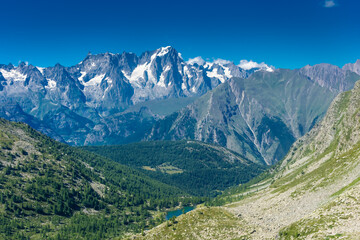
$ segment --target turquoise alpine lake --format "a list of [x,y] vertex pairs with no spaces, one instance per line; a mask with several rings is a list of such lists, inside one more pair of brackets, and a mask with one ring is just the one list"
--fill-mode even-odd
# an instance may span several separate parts
[[172,218],[173,216],[177,217],[183,214],[184,213],[186,213],[191,211],[196,207],[190,206],[189,207],[185,207],[181,209],[176,210],[167,212],[165,219],[168,220]]

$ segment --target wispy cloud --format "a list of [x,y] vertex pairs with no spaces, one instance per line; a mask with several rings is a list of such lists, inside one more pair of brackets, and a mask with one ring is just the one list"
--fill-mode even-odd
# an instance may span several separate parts
[[218,58],[219,59],[214,59],[213,62],[214,63],[222,65],[229,64],[232,62],[227,60],[226,60]]
[[324,7],[327,8],[331,8],[336,6],[336,4],[334,0],[325,0]]
[[238,66],[239,67],[245,70],[249,70],[254,68],[267,69],[268,71],[272,71],[274,67],[270,66],[270,67],[266,64],[264,62],[258,63],[251,60],[250,61],[246,60],[241,60]]
[[204,65],[205,64],[205,60],[200,56],[193,58],[189,58],[189,61],[188,59],[187,63],[192,65],[196,63],[196,64],[200,65]]

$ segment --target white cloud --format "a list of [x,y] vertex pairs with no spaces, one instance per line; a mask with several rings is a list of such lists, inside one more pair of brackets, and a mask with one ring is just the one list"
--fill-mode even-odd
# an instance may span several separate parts
[[205,64],[205,60],[200,56],[193,58],[188,58],[190,59],[186,62],[191,65],[192,65],[196,63],[199,65],[203,65]]
[[218,58],[218,59],[213,60],[213,64],[214,63],[221,65],[229,64],[232,62],[227,60],[226,60]]
[[239,67],[245,70],[249,70],[255,68],[263,69],[267,71],[272,72],[274,68],[275,67],[270,66],[270,67],[266,64],[264,62],[260,63],[255,62],[251,60],[250,61],[246,60],[241,60],[238,66]]
[[324,7],[327,8],[331,8],[335,6],[336,6],[335,1],[333,0],[325,0]]

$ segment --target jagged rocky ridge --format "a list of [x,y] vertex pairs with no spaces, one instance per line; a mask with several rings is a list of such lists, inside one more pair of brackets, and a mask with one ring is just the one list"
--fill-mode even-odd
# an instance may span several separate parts
[[[139,138],[132,127],[126,128],[135,122],[141,125],[151,124],[158,116],[149,109],[144,109],[123,113],[130,107],[144,102],[177,98],[182,102],[186,102],[183,98],[200,96],[224,82],[233,77],[248,77],[252,72],[260,70],[272,71],[272,68],[266,65],[246,70],[229,62],[205,62],[201,64],[184,61],[179,53],[173,47],[164,47],[154,51],[146,52],[138,56],[132,53],[113,54],[108,53],[93,55],[89,54],[83,61],[73,67],[65,67],[58,64],[53,67],[42,68],[22,63],[16,67],[11,64],[7,65],[0,65],[0,95],[1,109],[0,116],[14,120],[24,120],[39,130],[45,129],[38,126],[48,126],[48,130],[44,132],[55,138],[73,144],[94,144],[105,141],[124,142]],[[174,111],[183,105],[173,103],[170,107]],[[119,129],[112,128],[114,124],[119,126],[122,133],[118,133]],[[37,119],[37,123],[31,120],[31,116]],[[18,114],[12,114],[15,108]],[[129,118],[135,121],[126,122]],[[146,117],[141,116],[145,113]]]
[[246,79],[238,78],[233,78],[197,100],[182,110],[158,121],[153,127],[147,138],[152,140],[169,139],[176,140],[185,138],[220,144],[240,153],[253,161],[272,164],[283,158],[294,141],[306,133],[322,118],[331,102],[338,93],[351,88],[360,76],[352,72],[343,70],[338,67],[327,64],[321,64],[313,66],[309,66],[296,70],[278,69],[273,72],[256,72]]
[[358,74],[360,74],[360,59],[359,59],[354,63],[349,63],[345,65],[344,65],[342,69],[344,70],[348,70],[354,72]]
[[[350,89],[359,77],[356,73],[358,64],[347,64],[342,69],[329,64],[320,64],[313,66],[307,66],[298,70],[275,69],[263,63],[241,62],[238,66],[226,60],[215,60],[211,63],[198,58],[185,62],[177,51],[171,47],[165,47],[138,55],[131,53],[114,54],[108,53],[93,55],[89,54],[83,61],[73,67],[65,67],[58,64],[53,67],[43,68],[22,63],[16,67],[12,65],[0,65],[0,116],[15,121],[22,121],[58,140],[77,145],[118,144],[151,139],[194,139],[222,145],[240,153],[253,161],[271,164],[282,158],[295,140],[310,130],[315,123],[321,119],[332,99],[340,92]],[[204,94],[206,95],[184,110],[178,111]]]

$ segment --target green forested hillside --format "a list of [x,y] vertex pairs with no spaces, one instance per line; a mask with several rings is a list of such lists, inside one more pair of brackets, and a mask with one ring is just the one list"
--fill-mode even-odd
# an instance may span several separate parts
[[179,189],[149,178],[144,174],[115,162],[91,153],[80,150],[55,141],[43,135],[24,124],[11,122],[1,119],[0,121],[0,239],[65,239],[101,239],[121,236],[126,232],[133,231],[137,232],[155,225],[163,220],[158,210],[178,206],[180,201],[183,205],[195,203],[200,199],[190,197]]
[[217,192],[231,186],[246,182],[261,173],[265,167],[250,161],[238,154],[223,147],[217,146],[196,141],[161,141],[145,142],[113,146],[98,146],[84,147],[84,149],[94,152],[107,157],[115,161],[141,170],[148,175],[170,185],[176,186],[191,194],[202,195],[213,195]]

